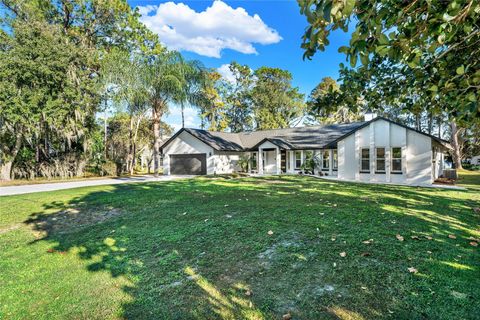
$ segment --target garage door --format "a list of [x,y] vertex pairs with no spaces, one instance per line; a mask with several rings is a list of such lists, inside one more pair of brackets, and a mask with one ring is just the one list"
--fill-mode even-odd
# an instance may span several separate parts
[[170,156],[170,168],[171,174],[178,175],[204,175],[207,173],[206,164],[206,154],[174,154]]

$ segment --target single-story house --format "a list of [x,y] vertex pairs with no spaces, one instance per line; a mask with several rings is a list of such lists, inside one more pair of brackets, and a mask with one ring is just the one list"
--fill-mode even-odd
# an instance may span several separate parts
[[210,131],[186,128],[181,129],[162,145],[160,150],[163,158],[164,174],[222,174],[240,171],[239,162],[241,157],[248,158],[248,171],[252,173],[265,174],[298,173],[303,169],[302,165],[312,158],[316,159],[315,174],[329,175],[342,180],[350,180],[410,184],[429,184],[442,174],[444,154],[447,150],[448,142],[416,130],[382,117],[374,117],[368,121],[340,124],[324,125],[235,133]]

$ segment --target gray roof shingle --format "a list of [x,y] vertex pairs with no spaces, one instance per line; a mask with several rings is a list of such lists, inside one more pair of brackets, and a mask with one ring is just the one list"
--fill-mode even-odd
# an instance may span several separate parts
[[239,151],[255,149],[260,142],[267,140],[285,149],[321,149],[336,143],[337,139],[365,124],[365,122],[356,122],[354,123],[323,125],[300,127],[282,129],[264,130],[248,132],[234,133],[209,131],[198,129],[185,128],[186,131],[217,150],[224,151]]

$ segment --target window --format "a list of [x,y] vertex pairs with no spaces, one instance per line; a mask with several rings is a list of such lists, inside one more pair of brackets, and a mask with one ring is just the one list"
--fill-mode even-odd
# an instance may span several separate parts
[[295,169],[300,169],[300,168],[302,164],[302,155],[301,151],[295,151]]
[[380,172],[381,173],[385,172],[385,148],[376,148],[376,172]]
[[361,172],[365,172],[366,173],[370,172],[370,153],[369,148],[362,148],[361,151]]
[[392,148],[392,172],[402,172],[402,151],[400,147],[394,147],[396,148]]
[[337,170],[338,168],[338,155],[337,150],[333,150],[333,170]]
[[329,150],[325,150],[323,151],[322,152],[322,169],[329,169],[330,159],[330,155]]
[[257,154],[255,151],[253,154],[252,152],[251,163],[251,169],[253,170],[257,170]]

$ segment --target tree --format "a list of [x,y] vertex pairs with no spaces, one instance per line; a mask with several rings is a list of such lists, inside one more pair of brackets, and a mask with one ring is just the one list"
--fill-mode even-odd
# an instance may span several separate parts
[[[465,127],[477,122],[480,117],[479,91],[480,83],[480,32],[478,26],[480,15],[480,3],[472,0],[440,1],[394,1],[348,0],[344,1],[318,0],[311,1],[299,0],[301,12],[307,16],[309,26],[303,38],[302,46],[305,50],[305,57],[311,58],[317,50],[324,50],[329,43],[328,38],[331,32],[337,29],[348,30],[349,25],[355,24],[355,29],[352,33],[349,46],[341,47],[339,51],[345,53],[351,67],[356,68],[358,58],[362,64],[353,73],[366,79],[359,87],[374,88],[374,82],[381,87],[377,95],[389,103],[401,97],[396,103],[415,115],[417,127],[420,126],[421,115],[426,105],[434,108],[430,115],[431,120],[437,115],[444,115],[453,123],[453,127]],[[388,76],[385,80],[381,77],[374,78],[381,72]],[[460,156],[457,156],[457,167],[461,168]],[[391,70],[395,70],[400,77],[392,76]],[[405,85],[397,84],[397,80]],[[452,141],[452,145],[459,145]]]
[[160,125],[162,116],[168,111],[169,103],[175,102],[184,94],[185,79],[182,70],[182,59],[180,53],[173,51],[164,51],[166,52],[149,57],[142,73],[145,77],[145,81],[147,86],[147,93],[152,113],[154,144],[153,143],[154,173],[158,177],[159,169],[159,152],[161,139],[160,138]]
[[251,94],[253,103],[253,111],[257,129],[267,129],[286,128],[292,126],[295,122],[301,120],[305,113],[304,95],[298,92],[298,87],[293,88],[291,83],[292,77],[290,72],[278,68],[262,67],[254,71],[255,83]]
[[206,74],[205,69],[203,65],[200,61],[194,60],[186,60],[181,57],[179,65],[180,73],[183,79],[182,80],[184,84],[183,89],[179,92],[179,96],[175,100],[180,104],[181,108],[182,124],[182,128],[185,127],[185,123],[184,110],[186,105],[191,107],[193,106],[198,107],[202,102],[202,90],[205,85],[206,78]]
[[[20,148],[28,146],[34,149],[36,162],[39,163],[43,159],[47,160],[54,154],[82,151],[87,146],[88,131],[94,124],[94,110],[97,101],[95,81],[92,77],[88,67],[90,58],[88,50],[73,43],[63,35],[59,26],[52,26],[42,21],[26,21],[18,20],[11,25],[12,29],[10,33],[2,32],[0,36],[1,49],[0,56],[0,117],[1,127],[0,132],[2,180],[10,180],[13,165]],[[75,171],[78,175],[78,166]]]
[[[307,123],[324,123],[328,124],[333,123],[347,123],[361,120],[362,116],[359,110],[353,111],[353,109],[347,105],[344,93],[341,91],[340,86],[335,80],[330,77],[325,77],[312,91],[307,100],[308,112]],[[354,105],[358,105],[356,100]]]
[[200,112],[200,117],[202,121],[202,128],[205,127],[205,122],[208,122],[208,130],[217,131],[224,131],[228,126],[228,121],[226,117],[226,111],[225,107],[226,105],[223,98],[225,95],[227,85],[220,74],[215,71],[210,71],[206,73],[205,85],[202,87],[201,98],[198,104]]
[[109,50],[120,47],[130,52],[137,50],[155,52],[159,49],[157,37],[140,22],[138,11],[132,10],[125,0],[99,1],[88,0],[50,1],[28,1],[0,0],[0,56],[0,81],[2,88],[0,95],[0,143],[2,147],[0,152],[2,179],[10,179],[13,165],[18,163],[14,160],[22,149],[22,161],[26,159],[23,155],[33,154],[36,165],[33,176],[53,171],[43,169],[49,165],[57,169],[59,159],[72,168],[61,167],[55,175],[74,174],[81,174],[85,161],[85,151],[89,147],[100,98],[103,93],[98,86],[102,73],[100,62]]
[[231,132],[239,132],[253,129],[252,104],[251,94],[254,83],[253,71],[246,65],[241,65],[233,61],[229,66],[229,68],[234,78],[234,82],[228,84],[225,100],[226,104],[226,116],[228,123],[228,127]]

